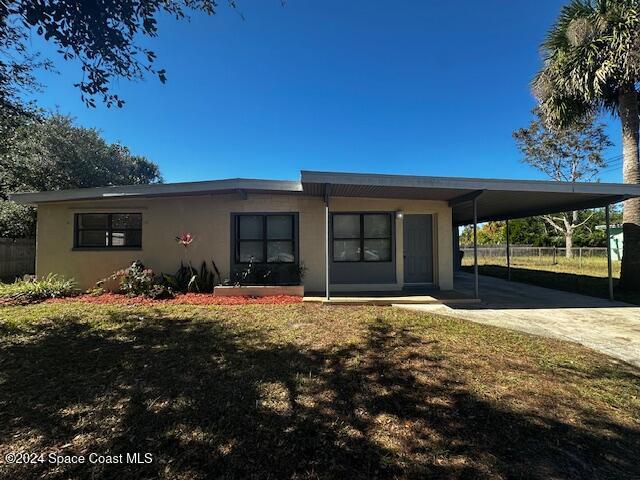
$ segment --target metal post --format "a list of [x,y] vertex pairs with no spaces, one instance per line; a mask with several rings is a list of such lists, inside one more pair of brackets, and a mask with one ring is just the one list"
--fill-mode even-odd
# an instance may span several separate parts
[[579,250],[579,267],[582,272],[582,247],[580,247]]
[[607,258],[608,276],[609,298],[612,302],[614,299],[613,285],[612,270],[611,243],[610,230],[610,207],[608,204],[605,208],[606,234],[607,248]]
[[329,233],[329,206],[328,195],[325,200],[325,268],[325,281],[326,301],[330,300],[330,292],[329,283],[330,285],[329,268],[330,262],[329,255],[330,251],[329,244],[330,240]]
[[330,206],[330,202],[331,184],[326,183],[325,186],[324,196],[325,206],[325,288],[326,300],[330,301],[330,251],[331,253],[330,244],[331,239],[330,236],[330,214],[329,210]]
[[473,235],[474,257],[474,265],[475,287],[475,298],[479,300],[479,284],[478,261],[477,234],[477,198],[473,198],[473,205],[474,224]]
[[511,281],[510,259],[510,234],[509,221],[507,218],[506,223],[506,250],[507,272],[507,281]]

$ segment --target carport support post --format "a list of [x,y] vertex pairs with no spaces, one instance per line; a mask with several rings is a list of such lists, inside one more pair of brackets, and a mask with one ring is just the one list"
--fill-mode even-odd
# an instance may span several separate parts
[[473,234],[474,256],[474,269],[475,291],[475,298],[478,299],[479,297],[479,285],[478,262],[477,237],[477,197],[473,199],[473,209],[474,225]]
[[510,259],[510,236],[509,221],[507,218],[506,223],[506,251],[507,273],[507,281],[511,281]]
[[329,223],[330,225],[329,200],[331,185],[329,184],[325,184],[325,193],[324,197],[325,205],[325,286],[326,300],[329,301],[330,299],[330,248],[329,241],[330,243],[330,230]]
[[612,270],[611,244],[610,229],[610,205],[606,205],[605,208],[606,237],[607,247],[607,258],[608,278],[609,298],[612,302],[614,299],[613,285]]

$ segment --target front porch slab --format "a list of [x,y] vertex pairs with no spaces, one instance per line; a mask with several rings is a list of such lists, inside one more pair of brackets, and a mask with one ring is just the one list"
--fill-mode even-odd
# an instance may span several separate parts
[[320,303],[324,305],[375,305],[380,306],[403,305],[440,305],[471,304],[480,303],[480,300],[464,294],[454,291],[445,291],[443,292],[434,292],[428,295],[413,295],[400,292],[379,294],[350,294],[350,296],[339,295],[333,296],[328,300],[323,296],[319,295],[311,296],[304,296],[303,302]]

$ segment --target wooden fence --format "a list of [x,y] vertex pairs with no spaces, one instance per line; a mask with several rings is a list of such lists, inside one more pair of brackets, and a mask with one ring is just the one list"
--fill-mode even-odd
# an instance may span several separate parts
[[35,256],[36,252],[35,239],[31,238],[14,239],[6,238],[0,238],[0,279],[9,281],[26,274],[35,274]]

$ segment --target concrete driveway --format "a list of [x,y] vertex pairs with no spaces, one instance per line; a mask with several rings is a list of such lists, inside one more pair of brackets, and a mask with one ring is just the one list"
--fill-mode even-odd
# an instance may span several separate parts
[[[398,305],[399,308],[437,313],[465,319],[480,323],[503,327],[524,332],[576,342],[632,364],[640,367],[640,307],[622,303],[519,283],[486,276],[480,276],[480,295],[482,300],[481,304],[437,305]],[[465,273],[458,273],[455,279],[455,289],[466,294],[473,294],[473,275]]]

